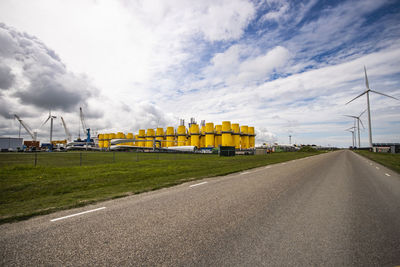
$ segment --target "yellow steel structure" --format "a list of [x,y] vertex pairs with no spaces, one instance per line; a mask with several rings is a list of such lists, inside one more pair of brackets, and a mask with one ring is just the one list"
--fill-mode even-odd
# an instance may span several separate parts
[[241,149],[248,149],[249,147],[249,141],[248,130],[248,126],[242,126],[240,127],[241,131]]
[[200,140],[199,125],[197,124],[191,124],[190,129],[190,145],[193,146],[197,146],[195,147],[200,148]]
[[176,136],[177,134],[177,140],[178,144],[176,145],[181,146],[185,146],[186,144],[186,127],[183,125],[179,125],[181,126],[178,126],[177,132]]
[[121,132],[116,133],[106,133],[98,135],[99,143],[99,148],[110,148],[110,139],[125,139],[123,138],[139,140],[138,141],[125,143],[118,145],[126,145],[142,147],[153,147],[154,139],[161,141],[161,144],[156,142],[156,147],[187,146],[194,146],[198,148],[211,148],[221,146],[233,146],[237,149],[255,149],[255,131],[254,127],[250,127],[243,125],[239,127],[239,123],[232,123],[229,121],[223,121],[221,125],[214,125],[214,123],[210,122],[201,127],[195,123],[191,123],[189,130],[183,125],[179,125],[175,132],[174,127],[167,127],[165,132],[163,128],[147,129],[147,133],[143,128],[139,130],[138,134],[129,133],[125,134]]
[[235,123],[233,124],[232,125],[232,134],[233,144],[235,147],[235,149],[240,149],[240,131],[239,124]]
[[232,138],[232,134],[231,123],[230,121],[223,121],[222,124],[222,129],[221,134],[222,132],[221,146],[233,146]]
[[249,141],[249,148],[255,148],[255,131],[254,127],[248,127]]
[[104,146],[104,139],[103,141],[104,137],[104,134],[100,134],[98,135],[99,143],[99,148],[103,148]]
[[109,144],[110,134],[104,134],[104,139],[103,148],[108,148],[110,143]]
[[[129,139],[133,139],[134,137],[133,133],[127,133],[126,138]],[[126,145],[133,146],[133,142],[129,142],[127,143],[123,144]]]
[[162,128],[157,128],[156,131],[156,140],[160,140],[162,142],[160,143],[156,142],[156,147],[163,147],[165,146],[165,142],[163,141],[164,139],[164,129]]
[[221,133],[222,129],[222,125],[216,125],[215,128],[215,147],[219,147],[221,145],[222,141],[222,135]]
[[170,147],[175,145],[175,132],[174,127],[167,127],[166,134],[166,147]]
[[203,126],[201,128],[201,134],[200,143],[200,147],[203,148],[207,146],[205,146],[206,142],[205,137],[206,128],[207,127]]
[[[139,132],[138,136],[138,140],[145,140],[146,136],[145,130],[144,129],[140,129]],[[145,147],[145,143],[147,142],[139,141],[138,144],[139,147]]]
[[[116,137],[118,139],[125,139],[125,135],[121,132],[117,132]],[[117,144],[118,146],[125,145],[124,143],[119,143],[121,144]]]
[[147,129],[146,140],[148,140],[145,145],[145,147],[153,147],[153,141],[155,138],[155,133],[154,129]]
[[209,147],[214,147],[215,142],[214,137],[214,124],[212,123],[206,123],[205,136],[205,147],[211,148]]

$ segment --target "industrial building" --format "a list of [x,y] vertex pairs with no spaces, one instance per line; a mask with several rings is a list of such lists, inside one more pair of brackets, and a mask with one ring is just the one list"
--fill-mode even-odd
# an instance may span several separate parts
[[4,152],[13,151],[18,151],[23,149],[23,140],[22,138],[8,137],[0,137],[0,151]]
[[166,128],[147,129],[141,129],[136,133],[125,133],[121,132],[113,133],[100,133],[98,136],[98,147],[105,150],[109,149],[126,147],[146,148],[159,148],[184,150],[185,147],[204,150],[216,148],[221,146],[226,147],[233,147],[237,150],[253,150],[255,147],[255,129],[246,125],[241,126],[237,123],[232,123],[229,121],[224,121],[220,124],[215,125],[211,122],[206,123],[203,120],[199,126],[192,117],[189,127],[185,127],[184,120],[180,120],[180,125],[176,128],[171,126]]

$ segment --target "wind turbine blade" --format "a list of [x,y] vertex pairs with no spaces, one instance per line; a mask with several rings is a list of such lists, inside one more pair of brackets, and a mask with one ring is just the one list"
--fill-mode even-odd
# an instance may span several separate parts
[[364,130],[366,128],[364,126],[361,119],[359,119],[359,121],[361,124]]
[[365,75],[365,79],[366,87],[369,91],[370,88],[369,87],[368,77],[367,76],[366,67],[364,66]]
[[346,131],[351,131],[349,130],[356,128],[354,127],[355,126],[351,127],[345,130]]
[[344,116],[354,118],[358,118],[356,116],[348,115],[342,115]]
[[40,128],[47,123],[47,122],[51,117],[50,116],[41,124]]
[[373,90],[370,90],[370,91],[375,93],[378,94],[391,98],[395,99],[400,101],[400,100],[396,98],[383,93],[378,92]]
[[348,102],[347,101],[346,105],[358,98],[365,94],[367,91],[366,91],[362,93]]
[[368,110],[364,110],[358,117],[359,118]]

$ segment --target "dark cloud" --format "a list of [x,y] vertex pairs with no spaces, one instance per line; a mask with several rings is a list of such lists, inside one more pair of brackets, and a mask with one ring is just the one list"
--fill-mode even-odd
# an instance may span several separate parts
[[10,118],[11,118],[10,112],[8,108],[9,106],[8,104],[4,99],[0,93],[0,116],[1,116],[7,119]]
[[89,91],[83,90],[82,91],[72,90],[66,87],[65,81],[56,75],[57,76],[46,75],[38,77],[34,77],[31,79],[31,83],[29,87],[25,90],[18,91],[14,95],[18,97],[23,104],[31,104],[35,106],[47,109],[60,109],[64,111],[71,111],[75,108],[87,98],[91,95]]
[[17,78],[20,82],[20,86],[17,86],[9,96],[18,98],[21,103],[31,105],[41,109],[51,109],[69,112],[86,103],[88,98],[92,96],[92,92],[97,90],[90,85],[90,83],[84,75],[77,75],[68,71],[58,55],[37,38],[28,34],[19,32],[14,29],[7,26],[3,23],[0,23],[0,60],[8,59],[4,62],[12,62],[17,66],[21,67],[21,74],[16,77],[12,75],[10,67],[5,65],[0,68],[0,87],[4,89],[10,88]]
[[11,68],[1,62],[0,63],[0,89],[8,89],[12,86],[14,82],[15,76],[11,71]]

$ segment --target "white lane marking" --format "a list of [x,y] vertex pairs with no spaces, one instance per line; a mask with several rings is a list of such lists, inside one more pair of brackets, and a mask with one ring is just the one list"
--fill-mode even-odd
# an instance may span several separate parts
[[379,170],[381,168],[377,167],[375,168]]
[[386,173],[384,174],[387,176],[392,176],[390,174]]
[[267,169],[271,168],[271,166],[266,166],[265,169]]
[[197,184],[191,185],[188,187],[193,187],[197,186],[208,183],[209,182],[202,182]]
[[370,163],[371,166],[374,164]]
[[282,165],[286,165],[285,161],[284,163],[283,161]]
[[247,174],[251,172],[243,172],[241,173],[240,174],[240,175]]
[[50,220],[52,222],[68,218],[84,214],[100,210],[106,209],[106,207],[103,207],[95,209],[82,212],[66,216]]

